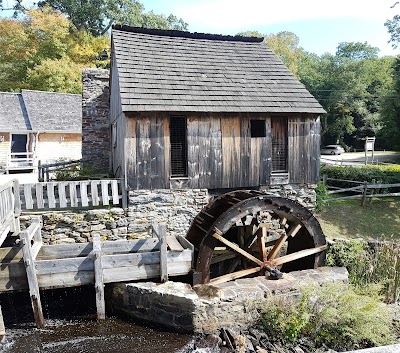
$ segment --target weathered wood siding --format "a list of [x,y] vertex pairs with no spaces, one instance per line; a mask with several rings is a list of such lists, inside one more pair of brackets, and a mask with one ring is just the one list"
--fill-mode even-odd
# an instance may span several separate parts
[[288,167],[290,182],[299,184],[310,183],[317,183],[319,179],[319,170],[320,156],[319,152],[320,146],[320,120],[310,116],[302,117],[296,118],[289,118],[288,123]]
[[[211,189],[222,188],[254,187],[268,184],[270,172],[270,122],[268,118],[257,118],[265,121],[267,137],[251,138],[250,131],[250,121],[252,117],[245,115],[222,116],[214,114],[202,114],[200,115],[187,115],[188,163],[188,178],[178,178],[178,185],[183,185],[190,188],[207,188]],[[126,134],[125,156],[128,180],[128,185],[135,189],[144,189],[167,188],[171,187],[170,172],[169,117],[174,114],[157,113],[149,114],[131,114],[126,120]]]
[[124,156],[130,155],[130,142],[125,140],[125,136],[129,136],[129,127],[122,109],[118,75],[118,70],[115,64],[115,58],[113,53],[111,72],[110,81],[111,79],[110,106],[110,126],[111,130],[110,134],[111,138],[111,149],[112,163],[111,167],[115,177],[122,178],[126,175],[127,165],[132,161]]

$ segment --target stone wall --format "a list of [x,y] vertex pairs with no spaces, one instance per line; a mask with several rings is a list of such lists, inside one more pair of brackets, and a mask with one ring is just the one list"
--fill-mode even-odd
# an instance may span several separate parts
[[[165,189],[161,190],[137,190],[128,192],[128,208],[97,209],[85,211],[55,211],[41,214],[43,224],[42,233],[45,244],[79,243],[91,241],[94,234],[99,234],[105,240],[130,239],[143,238],[153,236],[151,224],[154,222],[167,224],[167,234],[185,236],[193,220],[203,207],[209,202],[210,195],[207,189]],[[282,185],[269,189],[266,193],[276,196],[282,196],[295,200],[307,207],[313,207],[315,200],[315,192],[312,187],[287,185]],[[23,228],[29,226],[31,215],[21,217],[21,224]]]
[[[42,234],[44,244],[78,243],[92,241],[93,235],[98,234],[105,240],[130,239],[143,238],[153,236],[151,224],[154,222],[167,224],[167,235],[185,235],[193,219],[208,202],[209,197],[207,190],[145,190],[129,192],[129,207],[125,209],[120,208],[102,209],[97,209],[85,211],[61,211],[45,213],[41,215],[43,225]],[[30,224],[31,216],[27,215],[21,217],[21,225],[24,229]]]
[[110,139],[109,116],[109,70],[99,69],[84,69],[82,75],[83,90],[82,95],[82,157],[85,163],[93,167],[99,172],[104,173],[108,173],[110,169]]
[[284,295],[298,297],[299,289],[303,286],[318,285],[340,281],[348,283],[348,274],[346,268],[334,267],[322,267],[322,268],[285,273],[283,279],[277,280],[269,280],[262,276],[253,278],[243,279],[211,286],[205,285],[192,287],[187,284],[176,282],[167,282],[163,284],[148,282],[124,284],[113,284],[109,286],[106,301],[110,302],[114,310],[137,319],[144,320],[172,329],[186,332],[209,333],[216,333],[221,327],[238,328],[242,329],[252,326],[258,318],[258,313],[263,300],[273,295]]

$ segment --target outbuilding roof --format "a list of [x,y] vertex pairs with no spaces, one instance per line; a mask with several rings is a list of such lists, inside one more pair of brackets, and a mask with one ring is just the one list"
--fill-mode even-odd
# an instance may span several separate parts
[[324,109],[265,43],[262,38],[225,36],[163,30],[154,30],[121,26],[114,26],[112,31],[113,63],[117,68],[122,107],[123,111],[170,111],[221,112],[318,113],[325,113]]
[[40,91],[26,90],[22,90],[22,93],[18,93],[0,92],[0,131],[21,132],[31,131],[48,132],[72,132],[79,133],[82,129],[82,117],[81,96],[77,94],[70,94]]

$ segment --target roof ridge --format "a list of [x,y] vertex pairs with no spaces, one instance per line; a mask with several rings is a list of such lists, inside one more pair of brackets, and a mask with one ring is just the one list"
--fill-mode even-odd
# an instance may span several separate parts
[[230,41],[247,42],[260,43],[265,39],[262,37],[252,37],[238,36],[215,34],[203,33],[175,30],[153,29],[139,27],[133,27],[125,25],[121,25],[117,24],[112,26],[112,30],[118,30],[128,32],[132,32],[136,33],[145,34],[176,37],[196,39],[216,40],[223,41]]
[[43,93],[50,94],[64,95],[77,96],[81,96],[80,94],[76,94],[63,92],[43,91],[39,90],[34,90],[24,89],[20,91],[22,92],[20,93],[27,92]]

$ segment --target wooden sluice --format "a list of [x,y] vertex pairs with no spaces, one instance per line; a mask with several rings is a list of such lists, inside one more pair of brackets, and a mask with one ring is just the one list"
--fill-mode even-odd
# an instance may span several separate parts
[[41,306],[39,289],[48,289],[74,287],[84,285],[95,285],[96,295],[97,316],[100,320],[105,317],[104,285],[108,283],[151,279],[156,278],[166,281],[168,277],[188,274],[192,267],[193,247],[185,238],[166,236],[166,228],[164,224],[153,226],[157,237],[144,239],[132,240],[102,241],[99,236],[94,238],[93,243],[83,243],[59,245],[42,245],[40,224],[38,219],[33,221],[31,225],[27,230],[20,233],[20,246],[0,248],[0,293],[15,291],[24,291],[29,290],[36,324],[39,328],[45,326]]

